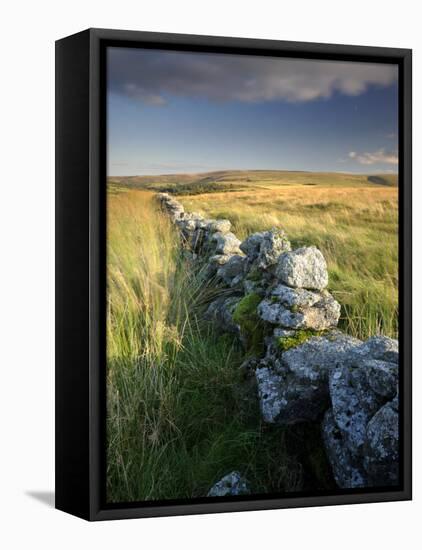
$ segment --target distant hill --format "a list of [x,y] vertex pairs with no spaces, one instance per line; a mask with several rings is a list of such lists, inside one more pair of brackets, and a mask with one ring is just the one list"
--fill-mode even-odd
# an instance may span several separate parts
[[398,178],[397,174],[384,174],[380,175],[374,175],[368,176],[368,181],[375,184],[388,186],[393,187],[398,186]]
[[252,187],[269,187],[283,185],[354,186],[397,186],[397,175],[391,174],[383,174],[371,175],[328,172],[317,172],[270,170],[224,170],[194,174],[172,174],[152,176],[119,176],[109,177],[108,181],[111,186],[144,189],[152,189],[180,194],[194,194],[227,191],[236,191]]

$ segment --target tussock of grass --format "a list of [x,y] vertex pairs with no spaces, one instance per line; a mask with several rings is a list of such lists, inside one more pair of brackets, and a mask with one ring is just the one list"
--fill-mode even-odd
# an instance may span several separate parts
[[235,345],[232,338],[223,336],[201,320],[201,314],[213,291],[204,284],[199,274],[181,257],[177,235],[167,218],[158,211],[152,193],[141,191],[129,191],[108,196],[108,234],[107,403],[107,501],[116,502],[188,498],[205,496],[213,483],[230,471],[239,470],[249,479],[255,492],[293,491],[302,488],[302,469],[294,454],[288,453],[284,429],[271,430],[261,424],[256,402],[250,399],[251,391],[245,391],[241,371],[242,353]]

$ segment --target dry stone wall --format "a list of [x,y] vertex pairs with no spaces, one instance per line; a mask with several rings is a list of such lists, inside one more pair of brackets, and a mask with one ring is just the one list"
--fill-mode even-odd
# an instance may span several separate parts
[[207,307],[206,317],[217,323],[219,328],[238,337],[245,349],[244,371],[255,377],[262,419],[269,424],[289,425],[301,422],[320,421],[323,442],[337,485],[342,488],[398,485],[399,481],[398,341],[377,335],[363,342],[347,335],[337,329],[341,307],[328,290],[328,272],[326,262],[320,250],[313,246],[293,249],[284,231],[278,228],[252,234],[242,242],[233,234],[230,220],[208,219],[197,213],[187,213],[179,202],[167,193],[159,193],[158,200],[180,232],[181,244],[194,260],[203,261],[205,276],[225,291]]

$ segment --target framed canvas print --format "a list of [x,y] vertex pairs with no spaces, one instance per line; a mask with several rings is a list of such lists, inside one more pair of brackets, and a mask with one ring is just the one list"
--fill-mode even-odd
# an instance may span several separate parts
[[90,29],[56,42],[56,507],[85,519],[96,520],[400,500],[411,499],[411,50]]

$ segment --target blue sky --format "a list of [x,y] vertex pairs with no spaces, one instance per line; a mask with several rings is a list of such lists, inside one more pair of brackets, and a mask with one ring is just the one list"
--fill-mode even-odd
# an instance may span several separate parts
[[397,172],[398,91],[396,66],[352,63],[177,52],[111,47],[108,51],[108,175],[135,175],[198,172],[225,169],[264,169],[369,172]]

